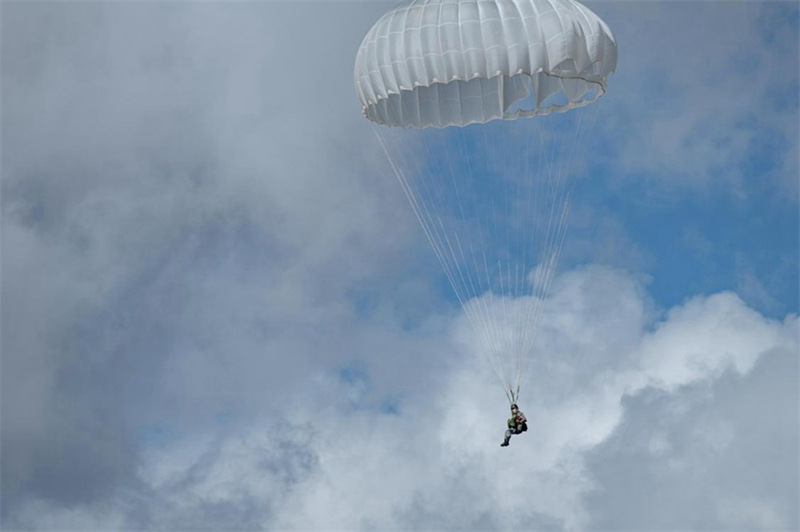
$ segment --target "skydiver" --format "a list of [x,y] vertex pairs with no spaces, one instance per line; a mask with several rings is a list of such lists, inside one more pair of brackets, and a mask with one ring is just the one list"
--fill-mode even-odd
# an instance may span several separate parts
[[507,422],[508,428],[505,433],[505,437],[501,447],[505,447],[509,445],[509,441],[512,435],[519,434],[528,430],[526,417],[518,408],[517,404],[511,404],[511,409],[512,417],[509,418]]

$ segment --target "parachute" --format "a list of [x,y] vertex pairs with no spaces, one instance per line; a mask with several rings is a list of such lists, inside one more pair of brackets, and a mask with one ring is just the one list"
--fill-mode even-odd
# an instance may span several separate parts
[[510,402],[515,403],[535,345],[536,333],[566,235],[570,195],[583,170],[584,153],[596,115],[595,101],[606,91],[607,81],[616,68],[617,48],[613,33],[597,15],[575,0],[411,0],[385,13],[367,33],[357,53],[354,72],[356,94],[364,116],[373,123],[375,134],[477,338],[479,351],[487,358]]

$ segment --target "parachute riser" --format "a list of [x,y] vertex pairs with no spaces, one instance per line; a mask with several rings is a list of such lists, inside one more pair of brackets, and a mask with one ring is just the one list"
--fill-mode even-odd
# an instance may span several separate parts
[[517,387],[516,391],[510,390],[506,391],[505,393],[506,395],[510,405],[517,404],[519,399],[519,387]]

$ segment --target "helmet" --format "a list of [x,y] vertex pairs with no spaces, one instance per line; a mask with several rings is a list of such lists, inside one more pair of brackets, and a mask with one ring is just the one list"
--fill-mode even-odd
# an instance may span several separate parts
[[517,404],[511,404],[510,408],[513,410],[516,409],[518,410],[518,408]]

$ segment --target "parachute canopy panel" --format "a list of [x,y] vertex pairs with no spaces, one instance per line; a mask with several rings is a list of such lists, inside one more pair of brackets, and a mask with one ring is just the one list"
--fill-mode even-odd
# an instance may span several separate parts
[[355,86],[362,111],[367,118],[380,124],[409,128],[460,126],[500,119],[507,120],[567,110],[589,104],[604,93],[607,79],[616,67],[617,51],[615,39],[606,24],[589,9],[573,0],[412,0],[386,13],[368,32],[357,54],[355,66]]

